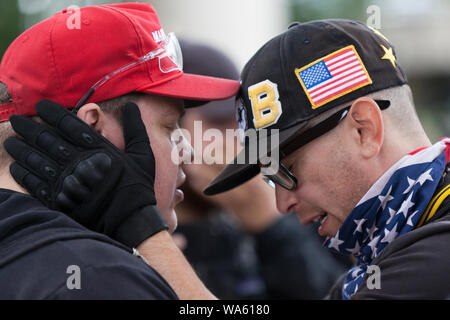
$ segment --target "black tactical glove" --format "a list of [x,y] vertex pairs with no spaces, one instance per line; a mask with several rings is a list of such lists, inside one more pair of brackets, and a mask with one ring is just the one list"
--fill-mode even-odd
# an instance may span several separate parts
[[24,140],[12,137],[8,138],[3,145],[16,161],[10,165],[10,171],[15,180],[49,208],[62,211],[89,229],[105,234],[126,245],[134,247],[147,238],[160,231],[168,228],[156,207],[156,200],[154,191],[155,161],[148,137],[137,106],[133,103],[127,103],[123,111],[123,127],[125,142],[125,152],[121,151],[106,139],[64,107],[47,100],[42,100],[36,106],[37,114],[49,127],[40,124],[24,116],[11,115],[10,121],[13,128]]

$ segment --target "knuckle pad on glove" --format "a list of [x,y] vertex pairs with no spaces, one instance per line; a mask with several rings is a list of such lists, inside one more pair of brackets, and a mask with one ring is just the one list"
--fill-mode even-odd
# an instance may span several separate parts
[[57,149],[60,154],[66,158],[69,158],[72,154],[72,150],[71,152],[70,148],[66,148],[65,146],[60,145],[56,147],[58,148]]
[[89,196],[90,192],[88,188],[81,183],[77,178],[77,177],[73,175],[70,175],[65,178],[64,178],[62,186],[62,193],[63,193],[75,203],[79,203]]
[[109,156],[104,153],[97,153],[92,156],[86,159],[79,162],[74,171],[73,175],[77,177],[80,181],[91,187],[96,185],[100,182],[105,179],[106,174],[111,170],[112,166],[112,160]]
[[22,185],[39,199],[45,203],[50,205],[51,199],[51,192],[49,186],[46,184],[41,180],[32,174],[30,173],[24,176],[22,180]]
[[64,116],[60,123],[59,128],[63,130],[66,135],[76,140],[76,142],[86,147],[91,147],[95,145],[96,139],[94,134],[91,130],[85,123],[81,123],[76,119],[69,116]]
[[36,143],[38,146],[44,149],[47,149],[55,143],[57,139],[52,135],[49,133],[45,131],[38,136]]
[[44,159],[39,155],[36,153],[32,152],[30,152],[27,158],[26,164],[33,168],[44,176],[44,178],[50,179],[52,180],[56,178],[57,174],[57,170],[54,165],[53,165]]
[[37,190],[42,181],[40,180],[35,176],[31,174],[28,174],[24,176],[22,180],[24,185],[25,186],[27,190]]
[[55,200],[57,206],[60,210],[65,211],[69,211],[74,210],[72,209],[76,207],[76,203],[71,200],[64,192],[59,192]]
[[41,134],[40,134],[37,140],[37,145],[42,149],[48,151],[50,155],[58,160],[66,160],[74,153],[72,147],[71,147],[57,138],[53,135],[45,131]]
[[50,201],[51,201],[51,194],[48,188],[42,187],[37,193],[37,195],[39,198],[44,200],[45,202]]

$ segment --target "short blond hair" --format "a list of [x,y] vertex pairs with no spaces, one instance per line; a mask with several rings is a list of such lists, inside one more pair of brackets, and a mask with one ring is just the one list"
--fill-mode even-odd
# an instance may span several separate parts
[[[397,86],[371,93],[366,96],[375,100],[390,100],[390,107],[383,111],[384,116],[385,114],[386,125],[388,125],[390,130],[395,130],[402,136],[406,138],[413,138],[418,135],[424,135],[425,132],[417,114],[410,87],[406,84],[401,86]],[[325,112],[314,118],[309,122],[305,129],[309,128],[340,110],[352,105],[355,100],[345,103]]]

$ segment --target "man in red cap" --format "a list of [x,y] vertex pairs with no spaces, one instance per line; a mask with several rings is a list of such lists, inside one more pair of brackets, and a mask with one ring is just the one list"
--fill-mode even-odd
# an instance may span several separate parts
[[[77,298],[145,298],[212,298],[211,293],[201,283],[169,236],[176,226],[175,205],[183,199],[183,194],[178,188],[185,178],[180,166],[169,159],[177,143],[171,139],[185,107],[200,105],[206,101],[226,99],[235,95],[240,84],[236,81],[183,73],[181,52],[174,34],[166,35],[153,8],[148,4],[129,3],[80,8],[80,28],[69,28],[67,22],[74,12],[65,10],[28,29],[11,44],[2,59],[0,68],[0,140],[10,154],[19,161],[10,167],[11,160],[5,150],[1,148],[0,199],[0,267],[1,299]],[[12,126],[31,145],[48,153],[50,157],[31,151],[21,139],[11,138],[14,134]],[[27,117],[36,115],[51,128],[38,124]],[[156,271],[149,267],[139,258],[141,254]],[[77,187],[79,181],[85,182],[89,188]],[[53,210],[45,208],[36,198]],[[69,213],[70,219],[59,211]],[[31,190],[31,198],[26,190]]]

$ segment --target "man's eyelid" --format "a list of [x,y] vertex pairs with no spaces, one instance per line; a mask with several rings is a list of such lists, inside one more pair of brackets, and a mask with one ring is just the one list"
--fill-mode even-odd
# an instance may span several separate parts
[[178,117],[168,117],[163,120],[163,122],[165,127],[169,128],[174,130],[179,128],[180,126],[180,121]]

